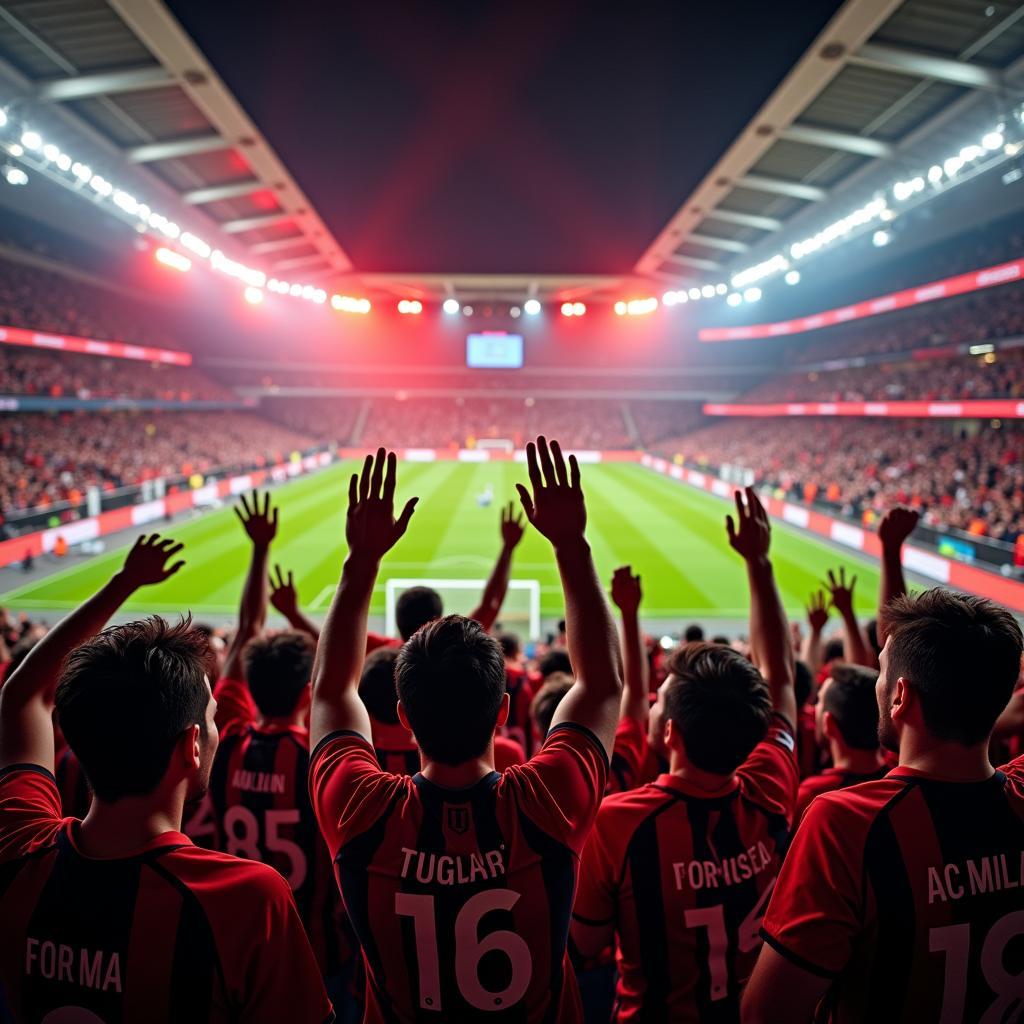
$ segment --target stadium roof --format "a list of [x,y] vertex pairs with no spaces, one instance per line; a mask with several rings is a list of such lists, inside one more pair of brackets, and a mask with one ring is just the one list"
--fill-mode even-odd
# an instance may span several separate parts
[[155,192],[184,225],[194,225],[228,253],[250,260],[270,272],[311,279],[350,272],[350,261],[275,152],[161,0],[24,0],[0,5],[0,82],[45,129],[57,119],[78,139],[85,138],[114,181],[144,180],[151,194]]
[[1024,96],[1024,4],[978,0],[848,0],[754,117],[680,207],[635,266],[636,273],[665,281],[720,280],[766,259],[795,240],[844,215],[872,193],[964,146]]

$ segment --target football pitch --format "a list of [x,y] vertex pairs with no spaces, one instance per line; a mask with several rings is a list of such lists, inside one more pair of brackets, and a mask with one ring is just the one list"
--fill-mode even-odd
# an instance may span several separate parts
[[[723,517],[732,504],[631,463],[582,466],[588,509],[588,534],[601,577],[608,582],[615,567],[628,563],[643,576],[644,601],[640,612],[644,620],[683,627],[689,621],[744,620],[748,605],[743,561],[727,546]],[[396,508],[412,494],[421,498],[408,532],[385,560],[371,607],[379,625],[385,609],[385,581],[389,578],[461,581],[485,580],[499,549],[499,505],[515,497],[514,482],[526,480],[525,466],[514,462],[401,464]],[[330,602],[344,555],[344,521],[348,476],[357,465],[349,461],[274,488],[273,501],[280,506],[280,526],[270,560],[293,572],[303,608],[315,618],[322,618]],[[185,611],[220,622],[233,618],[248,562],[249,543],[229,506],[194,517],[157,523],[137,532],[158,531],[185,543],[186,566],[168,582],[139,593],[124,610],[142,613]],[[773,558],[783,599],[790,614],[803,620],[805,602],[829,569],[844,564],[858,574],[857,609],[860,615],[871,615],[878,589],[878,568],[855,554],[840,550],[783,524],[773,524]],[[14,610],[59,612],[76,606],[104,583],[122,562],[123,549],[89,557],[74,556],[67,567],[31,582],[13,568],[0,575],[0,602]],[[513,561],[512,579],[538,581],[542,616],[549,621],[562,615],[561,591],[550,546],[529,527]],[[450,611],[468,611],[479,592],[447,592],[440,586]],[[477,499],[490,486],[494,504],[481,508]],[[515,603],[511,599],[505,621],[515,621]]]

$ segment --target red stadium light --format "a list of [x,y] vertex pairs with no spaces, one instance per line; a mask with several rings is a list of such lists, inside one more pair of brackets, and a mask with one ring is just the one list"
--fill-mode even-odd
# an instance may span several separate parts
[[331,296],[331,306],[338,311],[351,313],[366,314],[370,312],[371,306],[370,301],[365,298],[357,298],[350,296],[335,294]]
[[180,253],[165,247],[159,247],[154,254],[157,261],[167,266],[180,272],[187,272],[191,270],[192,266],[192,261],[187,257]]
[[407,300],[403,299],[398,302],[397,308],[399,313],[405,315],[417,315],[422,313],[423,308],[422,303],[418,300]]

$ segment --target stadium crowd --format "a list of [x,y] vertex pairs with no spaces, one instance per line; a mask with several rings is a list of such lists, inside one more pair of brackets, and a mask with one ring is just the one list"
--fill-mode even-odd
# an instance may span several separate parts
[[157,307],[112,289],[98,286],[94,280],[80,280],[72,276],[0,257],[0,325],[30,328],[43,332],[177,349],[182,347],[160,325],[160,316]]
[[[939,589],[908,597],[900,556],[919,514],[897,505],[878,524],[883,551],[878,619],[865,629],[853,613],[855,579],[838,570],[810,600],[805,636],[788,623],[774,579],[770,522],[753,488],[739,493],[721,535],[749,580],[750,636],[732,644],[691,629],[673,652],[645,642],[641,627],[643,581],[627,566],[609,584],[618,629],[591,560],[581,467],[542,437],[529,445],[521,513],[503,508],[496,563],[473,616],[445,615],[439,595],[421,586],[399,597],[397,642],[366,631],[380,560],[415,523],[416,498],[395,509],[396,458],[380,449],[349,482],[345,563],[323,628],[302,613],[291,573],[271,561],[280,518],[270,494],[243,496],[236,511],[251,550],[235,631],[226,641],[191,622],[151,618],[103,628],[128,598],[175,575],[189,552],[157,535],[139,538],[118,573],[49,633],[3,614],[0,701],[0,1010],[19,1022],[68,1018],[190,1021],[479,1020],[495,1012],[525,1020],[799,1021],[884,1019],[902,1022],[1004,1019],[1020,997],[1005,964],[1024,904],[1016,851],[1024,839],[1024,764],[1015,755],[1024,736],[1024,700],[1017,692],[1024,641],[1015,618],[992,602]],[[498,622],[516,550],[527,528],[549,541],[566,601],[563,629],[529,662]],[[265,627],[270,605],[289,621],[284,632]],[[833,610],[842,624],[839,638],[826,633]]]
[[871,366],[812,372],[774,377],[744,394],[738,401],[745,402],[836,401],[953,400],[1017,398],[1024,393],[1024,348],[1010,348],[997,353],[937,359],[908,360]]
[[285,461],[295,452],[315,446],[313,439],[248,413],[225,411],[197,412],[91,412],[18,414],[0,416],[0,507],[7,516],[13,511],[50,507],[65,502],[80,504],[91,486],[107,491],[161,477],[173,480],[199,473],[226,472]]
[[0,395],[66,397],[85,399],[122,398],[173,401],[237,401],[237,395],[196,368],[74,353],[41,351],[24,348],[0,347]]
[[903,503],[919,510],[928,525],[952,528],[1013,543],[1024,530],[1024,431],[1016,421],[969,431],[945,421],[923,420],[800,417],[783,421],[769,418],[736,418],[717,423],[661,445],[665,454],[678,455],[703,467],[731,467],[752,472],[757,485],[772,487],[794,500],[822,505],[845,516],[873,522],[894,504]]

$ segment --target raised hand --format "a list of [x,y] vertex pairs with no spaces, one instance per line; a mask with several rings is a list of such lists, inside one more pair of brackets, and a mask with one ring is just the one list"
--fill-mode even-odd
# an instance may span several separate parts
[[614,603],[624,615],[635,615],[638,610],[642,597],[641,577],[632,573],[631,566],[623,566],[615,570],[611,584],[611,595]]
[[275,572],[269,575],[270,589],[269,599],[272,606],[284,617],[290,619],[298,610],[298,598],[293,578],[293,572],[289,570],[285,578],[280,565],[275,565]]
[[586,511],[583,493],[580,484],[580,471],[576,457],[570,454],[567,467],[559,443],[552,440],[550,450],[545,436],[539,436],[536,443],[530,442],[527,446],[527,465],[532,493],[522,484],[516,485],[527,518],[554,546],[583,539],[586,523]]
[[367,455],[360,475],[352,474],[349,487],[349,502],[346,524],[346,538],[350,552],[378,561],[393,547],[406,531],[418,501],[417,496],[408,501],[397,519],[394,515],[394,497],[396,485],[396,457],[394,452],[386,453],[383,447],[378,449],[376,456]]
[[838,579],[832,570],[828,570],[828,580],[825,585],[830,594],[832,606],[842,615],[848,615],[853,613],[854,588],[858,577],[854,574],[847,584],[845,568],[840,566]]
[[883,547],[899,549],[915,528],[920,518],[919,512],[906,506],[895,506],[884,515],[879,524],[878,534]]
[[522,515],[515,512],[514,503],[510,501],[507,506],[503,507],[501,515],[501,534],[504,547],[513,550],[523,538],[525,531],[525,521]]
[[134,589],[144,586],[162,582],[179,571],[185,564],[184,560],[179,560],[170,565],[166,564],[172,557],[183,549],[184,545],[171,539],[164,539],[157,533],[147,536],[140,536],[130,550],[119,575],[123,581]]
[[236,515],[254,546],[261,547],[268,547],[276,535],[278,524],[278,507],[271,507],[269,492],[264,492],[262,510],[260,506],[260,493],[254,489],[251,496],[251,506],[245,495],[241,495],[241,509],[236,505],[234,509]]
[[736,522],[731,515],[726,515],[726,527],[730,546],[748,562],[764,559],[769,552],[771,530],[769,518],[764,508],[752,487],[746,487],[743,492],[735,491]]
[[821,633],[827,623],[829,616],[829,610],[823,589],[810,594],[809,602],[806,609],[809,626],[814,633]]

